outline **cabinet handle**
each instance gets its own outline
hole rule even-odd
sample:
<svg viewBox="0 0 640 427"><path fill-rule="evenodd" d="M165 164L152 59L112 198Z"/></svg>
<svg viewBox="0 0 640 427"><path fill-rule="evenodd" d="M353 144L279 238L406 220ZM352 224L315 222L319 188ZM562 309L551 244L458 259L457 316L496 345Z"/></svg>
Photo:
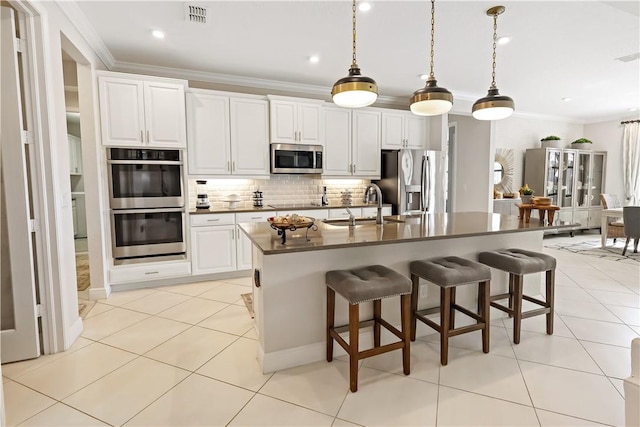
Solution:
<svg viewBox="0 0 640 427"><path fill-rule="evenodd" d="M232 171L235 171L236 170L235 161L233 161L232 164Z"/></svg>
<svg viewBox="0 0 640 427"><path fill-rule="evenodd" d="M230 171L230 163L228 160L227 165L227 170Z"/></svg>
<svg viewBox="0 0 640 427"><path fill-rule="evenodd" d="M149 145L150 141L150 132L148 129L146 133L147 135L147 142Z"/></svg>
<svg viewBox="0 0 640 427"><path fill-rule="evenodd" d="M140 138L141 136L140 142L143 143L144 143L144 137L143 130L140 130Z"/></svg>
<svg viewBox="0 0 640 427"><path fill-rule="evenodd" d="M258 220L262 219L262 218L258 216L259 217L252 217L250 218L254 220Z"/></svg>
<svg viewBox="0 0 640 427"><path fill-rule="evenodd" d="M150 272L145 272L145 275L159 274L159 271L148 271Z"/></svg>
<svg viewBox="0 0 640 427"><path fill-rule="evenodd" d="M356 166L357 165L353 164L353 173L356 173Z"/></svg>
<svg viewBox="0 0 640 427"><path fill-rule="evenodd" d="M214 222L219 221L219 219L208 219L207 222Z"/></svg>
<svg viewBox="0 0 640 427"><path fill-rule="evenodd" d="M232 238L230 239L235 240L235 234L232 230L231 237Z"/></svg>

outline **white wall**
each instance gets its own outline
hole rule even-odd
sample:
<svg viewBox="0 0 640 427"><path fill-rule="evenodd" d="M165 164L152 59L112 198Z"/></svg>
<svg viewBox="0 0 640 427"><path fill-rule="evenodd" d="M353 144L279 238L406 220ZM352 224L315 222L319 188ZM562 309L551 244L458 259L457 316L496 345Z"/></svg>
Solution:
<svg viewBox="0 0 640 427"><path fill-rule="evenodd" d="M58 351L69 349L82 330L82 322L79 317L76 284L70 185L68 173L69 167L69 157L67 139L61 37L63 33L91 64L92 68L104 68L103 64L83 36L66 17L55 2L27 2L41 18L37 21L41 23L42 35L42 44L38 46L37 53L40 64L40 72L45 84L40 86L39 90L42 118L42 160L43 170L39 171L44 188L44 198L43 233L47 233L46 250L48 273L46 278L47 296L55 325L50 325L49 329L56 339L49 350Z"/></svg>
<svg viewBox="0 0 640 427"><path fill-rule="evenodd" d="M481 211L486 212L492 212L493 183L492 177L494 152L491 145L491 122L477 120L469 116L455 115L449 114L449 123L457 123L457 135L455 149L455 164L452 171L455 175L454 205L457 212Z"/></svg>
<svg viewBox="0 0 640 427"><path fill-rule="evenodd" d="M514 175L513 188L516 192L524 183L524 161L526 148L540 148L541 144L540 139L549 135L554 135L559 136L568 148L571 142L583 136L583 125L550 120L516 117L511 117L495 122L495 148L510 148L515 150L514 155L515 160L514 165Z"/></svg>
<svg viewBox="0 0 640 427"><path fill-rule="evenodd" d="M584 136L592 141L594 150L603 151L607 151L607 158L605 180L604 192L618 195L620 199L624 203L623 159L623 126L620 119L616 120L589 124L585 125Z"/></svg>

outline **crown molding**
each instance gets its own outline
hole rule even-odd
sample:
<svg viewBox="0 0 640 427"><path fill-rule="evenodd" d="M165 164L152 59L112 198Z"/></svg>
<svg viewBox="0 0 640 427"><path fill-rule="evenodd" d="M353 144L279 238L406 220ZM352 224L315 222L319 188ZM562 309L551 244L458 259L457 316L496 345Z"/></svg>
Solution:
<svg viewBox="0 0 640 427"><path fill-rule="evenodd" d="M136 63L116 61L112 71L137 73L191 80L233 86L239 86L249 88L262 89L298 93L298 94L310 96L321 99L330 99L331 87L281 81L209 72ZM408 108L407 101L404 97L378 96L375 106L383 105L398 106L404 106Z"/></svg>
<svg viewBox="0 0 640 427"><path fill-rule="evenodd" d="M112 69L116 61L94 28L89 22L87 18L75 1L71 1L55 0L55 2L72 24L85 39L108 69Z"/></svg>

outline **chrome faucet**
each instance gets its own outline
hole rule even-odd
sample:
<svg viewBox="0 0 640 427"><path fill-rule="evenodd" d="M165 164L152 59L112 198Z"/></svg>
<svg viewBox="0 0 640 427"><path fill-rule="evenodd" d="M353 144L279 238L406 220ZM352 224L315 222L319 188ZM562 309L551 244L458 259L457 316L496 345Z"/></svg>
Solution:
<svg viewBox="0 0 640 427"><path fill-rule="evenodd" d="M349 215L349 227L352 227L356 225L356 222L355 217L349 207L344 206Z"/></svg>
<svg viewBox="0 0 640 427"><path fill-rule="evenodd" d="M365 193L368 193L370 188L372 188L376 191L377 201L378 202L377 209L376 224L383 224L382 209L382 194L380 189L379 186L373 183L370 183L365 190Z"/></svg>

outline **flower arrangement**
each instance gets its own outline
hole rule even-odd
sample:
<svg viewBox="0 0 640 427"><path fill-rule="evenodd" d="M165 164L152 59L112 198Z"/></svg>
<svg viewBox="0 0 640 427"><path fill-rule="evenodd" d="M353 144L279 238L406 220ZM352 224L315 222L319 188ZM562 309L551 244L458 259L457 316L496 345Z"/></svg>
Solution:
<svg viewBox="0 0 640 427"><path fill-rule="evenodd" d="M521 195L526 195L531 196L535 194L535 191L528 186L529 185L525 183L520 189L519 191Z"/></svg>
<svg viewBox="0 0 640 427"><path fill-rule="evenodd" d="M586 138L580 138L572 142L572 144L591 144L592 142L592 141Z"/></svg>

